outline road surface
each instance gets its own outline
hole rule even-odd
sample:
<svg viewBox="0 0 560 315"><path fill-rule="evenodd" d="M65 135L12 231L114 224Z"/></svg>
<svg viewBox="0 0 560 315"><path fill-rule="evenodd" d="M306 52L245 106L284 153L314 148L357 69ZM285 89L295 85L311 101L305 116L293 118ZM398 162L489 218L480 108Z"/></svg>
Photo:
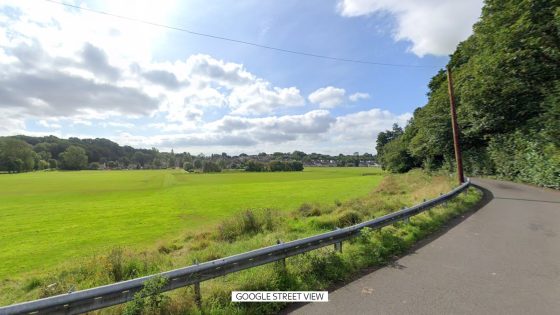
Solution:
<svg viewBox="0 0 560 315"><path fill-rule="evenodd" d="M328 303L311 303L290 311L294 314L560 314L560 192L542 189L519 184L483 179L472 181L486 190L482 207L459 223L389 266L374 271L330 293Z"/></svg>

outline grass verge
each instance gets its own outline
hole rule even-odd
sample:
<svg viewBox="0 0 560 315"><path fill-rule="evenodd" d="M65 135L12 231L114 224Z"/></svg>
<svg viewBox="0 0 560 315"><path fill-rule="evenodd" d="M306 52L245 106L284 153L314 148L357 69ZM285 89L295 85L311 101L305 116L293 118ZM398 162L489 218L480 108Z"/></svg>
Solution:
<svg viewBox="0 0 560 315"><path fill-rule="evenodd" d="M400 208L418 203L452 189L452 180L446 175L429 175L420 171L413 171L406 174L387 176L376 189L366 196L326 206L305 203L290 213L276 211L272 209L250 209L237 216L223 221L216 229L203 232L185 234L180 240L160 244L151 251L138 252L117 247L107 254L86 259L79 265L68 265L48 275L9 285L14 299L30 299L64 293L71 289L80 289L132 278L199 262L215 259L253 249L275 244L277 240L287 241L327 231L384 215ZM274 314L286 306L280 303L230 303L231 290L322 290L347 279L364 268L386 264L392 257L403 253L419 240L440 228L445 222L467 210L480 200L481 193L471 188L467 194L463 194L448 203L411 218L408 223L398 223L379 230L364 230L360 237L345 242L342 253L335 252L331 246L289 258L285 269L275 263L254 268L202 283L203 309L204 314ZM158 308L149 307L137 310L137 313L192 314L201 313L195 306L193 289L189 287L167 293ZM100 311L104 313L117 314L130 310L130 306L123 305Z"/></svg>

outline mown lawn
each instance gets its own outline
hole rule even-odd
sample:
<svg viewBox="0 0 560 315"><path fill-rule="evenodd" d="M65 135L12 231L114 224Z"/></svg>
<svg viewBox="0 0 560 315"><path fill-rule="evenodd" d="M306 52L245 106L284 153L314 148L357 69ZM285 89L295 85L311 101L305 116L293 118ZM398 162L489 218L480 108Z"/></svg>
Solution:
<svg viewBox="0 0 560 315"><path fill-rule="evenodd" d="M179 170L44 172L0 175L0 280L15 279L24 274L42 273L59 264L77 258L104 252L116 246L139 249L176 236L183 231L193 231L210 228L224 219L249 208L273 208L283 211L291 211L306 201L331 204L336 200L344 201L368 193L381 181L383 174L378 168L306 168L305 172L267 173L251 173L237 172L214 174L188 174Z"/></svg>

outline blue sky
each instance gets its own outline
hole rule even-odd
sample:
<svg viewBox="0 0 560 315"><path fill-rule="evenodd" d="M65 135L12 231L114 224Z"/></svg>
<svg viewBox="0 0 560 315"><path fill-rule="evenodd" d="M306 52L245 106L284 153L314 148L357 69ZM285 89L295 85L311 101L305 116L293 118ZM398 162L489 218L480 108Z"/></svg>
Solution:
<svg viewBox="0 0 560 315"><path fill-rule="evenodd" d="M70 8L49 2L37 1L8 1L0 7L0 113L6 119L0 128L0 134L56 135L62 137L105 137L122 144L196 153L228 152L247 153L302 150L329 153L374 152L376 135L394 123L405 124L414 109L425 104L428 81L447 61L455 46L469 35L482 5L480 0L419 1L401 0L169 1L119 1L69 1L65 3L142 20L265 45L329 56L422 67L392 67L341 62L285 53L203 37Z"/></svg>

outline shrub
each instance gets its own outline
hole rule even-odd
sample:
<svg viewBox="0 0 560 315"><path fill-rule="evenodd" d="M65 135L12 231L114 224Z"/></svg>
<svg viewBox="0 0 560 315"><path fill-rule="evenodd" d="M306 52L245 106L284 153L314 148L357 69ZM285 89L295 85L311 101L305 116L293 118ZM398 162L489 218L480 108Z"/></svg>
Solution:
<svg viewBox="0 0 560 315"><path fill-rule="evenodd" d="M123 273L123 250L120 248L113 248L107 257L108 267L108 272L112 279L116 282L124 280Z"/></svg>
<svg viewBox="0 0 560 315"><path fill-rule="evenodd" d="M133 300L127 304L123 314L129 315L152 314L165 314L165 310L164 308L169 301L169 297L162 294L161 291L168 282L168 279L162 276L155 276L144 283L144 288L135 294Z"/></svg>
<svg viewBox="0 0 560 315"><path fill-rule="evenodd" d="M246 165L245 171L252 172L263 172L267 170L266 166L264 163L252 160L251 160L247 162Z"/></svg>
<svg viewBox="0 0 560 315"><path fill-rule="evenodd" d="M203 165L203 172L206 173L210 173L221 172L222 170L222 169L217 163L210 161L205 161Z"/></svg>
<svg viewBox="0 0 560 315"><path fill-rule="evenodd" d="M194 167L193 163L189 162L185 162L183 165L183 169L188 172L192 172L194 169Z"/></svg>
<svg viewBox="0 0 560 315"><path fill-rule="evenodd" d="M298 209L298 213L302 216L304 217L319 216L322 214L321 210L317 204L303 203Z"/></svg>
<svg viewBox="0 0 560 315"><path fill-rule="evenodd" d="M358 212L353 210L348 210L341 213L337 216L337 227L344 227L354 225L360 223L363 219L362 215Z"/></svg>
<svg viewBox="0 0 560 315"><path fill-rule="evenodd" d="M218 233L217 238L226 241L231 242L244 235L253 235L266 230L270 231L274 229L277 223L275 219L276 216L271 209L266 209L261 211L247 210L235 217L222 222L218 227Z"/></svg>

